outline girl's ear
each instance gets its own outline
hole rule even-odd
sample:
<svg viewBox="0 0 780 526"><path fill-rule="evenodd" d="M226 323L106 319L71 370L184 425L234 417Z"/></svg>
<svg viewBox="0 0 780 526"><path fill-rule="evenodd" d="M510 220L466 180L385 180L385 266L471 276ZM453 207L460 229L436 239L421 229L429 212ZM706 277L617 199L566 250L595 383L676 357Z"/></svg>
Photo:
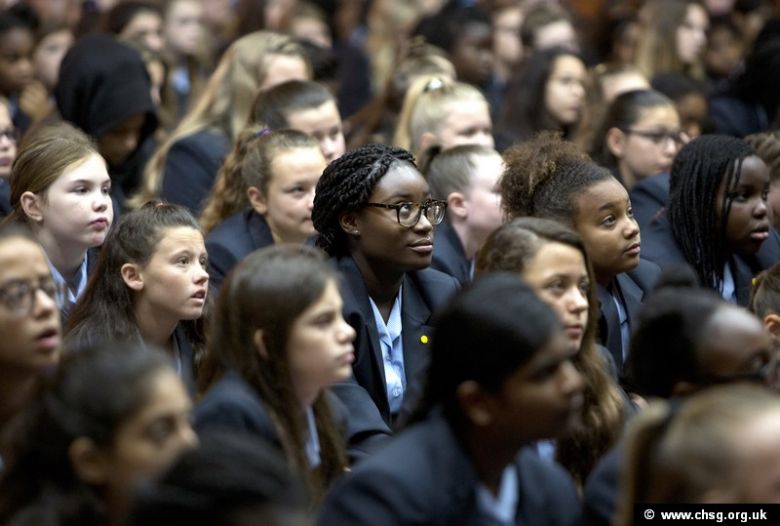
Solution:
<svg viewBox="0 0 780 526"><path fill-rule="evenodd" d="M264 340L264 333L262 329L257 329L254 334L253 340L256 350L263 360L269 360L269 355L268 350L266 344Z"/></svg>
<svg viewBox="0 0 780 526"><path fill-rule="evenodd" d="M354 212L346 212L339 215L339 223L343 231L349 235L355 236L359 236L360 232L357 217Z"/></svg>
<svg viewBox="0 0 780 526"><path fill-rule="evenodd" d="M246 191L247 196L250 203L255 212L260 215L264 215L268 213L268 208L266 200L264 195L257 187L253 186L249 186Z"/></svg>
<svg viewBox="0 0 780 526"><path fill-rule="evenodd" d="M105 483L108 478L109 472L109 467L105 455L90 438L84 437L79 437L71 443L68 449L68 457L74 471L80 480L93 485L101 485Z"/></svg>
<svg viewBox="0 0 780 526"><path fill-rule="evenodd" d="M780 315L772 313L765 316L763 320L764 326L770 334L775 340L780 339Z"/></svg>
<svg viewBox="0 0 780 526"><path fill-rule="evenodd" d="M120 270L122 278L128 288L135 291L141 291L144 287L144 280L139 265L132 263L125 263Z"/></svg>
<svg viewBox="0 0 780 526"><path fill-rule="evenodd" d="M485 427L489 425L493 422L493 413L491 409L490 401L484 392L475 381L469 380L460 384L456 390L456 396L462 412L471 422L475 427Z"/></svg>
<svg viewBox="0 0 780 526"><path fill-rule="evenodd" d="M625 148L626 137L625 133L616 127L612 127L607 132L605 140L608 150L615 156L619 158L622 156Z"/></svg>
<svg viewBox="0 0 780 526"><path fill-rule="evenodd" d="M33 192L27 191L20 196L20 203L23 213L31 220L37 223L42 222L43 218L41 207L41 197Z"/></svg>
<svg viewBox="0 0 780 526"><path fill-rule="evenodd" d="M437 138L433 133L429 132L425 132L420 136L419 152L425 152L431 147L438 143Z"/></svg>
<svg viewBox="0 0 780 526"><path fill-rule="evenodd" d="M451 215L460 220L465 220L468 216L468 211L467 200L463 193L459 192L453 192L448 195L446 200L448 204L447 209L448 215Z"/></svg>

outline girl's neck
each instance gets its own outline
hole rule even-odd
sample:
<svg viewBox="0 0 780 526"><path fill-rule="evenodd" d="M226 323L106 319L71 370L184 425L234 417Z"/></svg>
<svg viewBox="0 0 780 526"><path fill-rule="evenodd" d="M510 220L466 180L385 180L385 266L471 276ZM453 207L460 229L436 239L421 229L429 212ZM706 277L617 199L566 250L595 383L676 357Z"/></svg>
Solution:
<svg viewBox="0 0 780 526"><path fill-rule="evenodd" d="M499 492L503 472L516 456L520 448L509 443L490 429L468 426L464 437L463 444L481 482L496 496Z"/></svg>
<svg viewBox="0 0 780 526"><path fill-rule="evenodd" d="M404 272L395 270L391 270L374 265L360 252L353 252L351 254L361 274L369 294L385 316L384 307L386 307L388 318L390 309L400 289L404 276Z"/></svg>
<svg viewBox="0 0 780 526"><path fill-rule="evenodd" d="M136 305L134 310L137 325L142 338L148 344L152 344L164 350L172 350L172 336L179 321L159 314L147 303L141 299Z"/></svg>
<svg viewBox="0 0 780 526"><path fill-rule="evenodd" d="M618 170L620 177L621 181L626 188L629 192L636 184L637 180L633 173L626 167L624 162L622 160L618 162Z"/></svg>
<svg viewBox="0 0 780 526"><path fill-rule="evenodd" d="M37 236L49 260L66 281L70 280L78 270L87 254L87 249L82 246L75 246L63 243L56 239L47 230L40 230Z"/></svg>
<svg viewBox="0 0 780 526"><path fill-rule="evenodd" d="M609 273L605 275L606 274L595 273L595 277L597 284L598 284L605 288L609 288L610 285L616 277L618 275Z"/></svg>

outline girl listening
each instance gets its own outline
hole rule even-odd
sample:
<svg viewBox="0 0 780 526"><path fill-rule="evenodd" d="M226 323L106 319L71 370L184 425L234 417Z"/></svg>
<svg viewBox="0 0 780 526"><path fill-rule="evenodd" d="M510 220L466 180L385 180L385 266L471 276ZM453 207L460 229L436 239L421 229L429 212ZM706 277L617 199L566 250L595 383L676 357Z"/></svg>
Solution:
<svg viewBox="0 0 780 526"><path fill-rule="evenodd" d="M175 362L177 371L191 390L195 388L195 359L201 352L204 342L201 319L207 299L208 285L207 258L203 237L198 223L187 210L180 206L151 202L140 209L124 215L109 236L96 267L94 276L70 318L66 335L69 346L78 347L98 342L127 340L156 346L167 351Z"/></svg>
<svg viewBox="0 0 780 526"><path fill-rule="evenodd" d="M533 288L537 295L555 311L564 327L569 348L576 353L572 361L584 380L584 402L581 416L583 425L555 444L555 456L581 487L599 458L612 447L621 434L627 397L617 388L614 364L605 349L597 345L595 340L598 327L598 312L596 294L596 283L584 243L574 231L556 221L534 218L519 218L503 225L490 236L481 251L477 263L478 272L515 272Z"/></svg>
<svg viewBox="0 0 780 526"><path fill-rule="evenodd" d="M60 123L37 130L20 151L13 167L11 178L11 201L12 211L7 220L28 223L46 252L52 274L56 282L66 288L66 294L59 305L63 318L67 318L73 306L84 293L96 257L88 250L102 245L112 224L114 213L111 196L111 182L104 159L99 155L93 142L81 131L66 123Z"/></svg>
<svg viewBox="0 0 780 526"><path fill-rule="evenodd" d="M651 263L640 261L640 231L633 214L630 198L625 188L609 171L594 164L571 143L563 141L555 134L539 134L533 141L515 146L505 153L506 168L501 183L502 201L505 212L510 217L531 216L558 220L570 226L581 236L590 257L597 286L597 296L601 306L601 317L599 328L601 343L607 347L620 370L627 356L631 321L639 307L645 292L652 287L659 274L658 268Z"/></svg>
<svg viewBox="0 0 780 526"><path fill-rule="evenodd" d="M225 374L214 378L195 412L196 427L201 431L218 428L237 433L248 433L278 446L315 496L320 497L331 482L342 474L347 464L344 440L334 422L331 404L338 401L325 390L331 384L349 377L354 356L352 344L356 332L341 316L342 303L335 274L322 253L309 247L285 245L270 247L253 253L240 264L224 283L216 308L209 357Z"/></svg>
<svg viewBox="0 0 780 526"><path fill-rule="evenodd" d="M302 132L291 130L272 131L252 125L240 134L236 147L226 161L218 177L215 189L202 219L203 226L209 232L206 242L209 255L209 273L213 287L218 287L231 268L253 250L275 243L301 243L316 233L310 218L316 185L326 165L326 161L316 140Z"/></svg>

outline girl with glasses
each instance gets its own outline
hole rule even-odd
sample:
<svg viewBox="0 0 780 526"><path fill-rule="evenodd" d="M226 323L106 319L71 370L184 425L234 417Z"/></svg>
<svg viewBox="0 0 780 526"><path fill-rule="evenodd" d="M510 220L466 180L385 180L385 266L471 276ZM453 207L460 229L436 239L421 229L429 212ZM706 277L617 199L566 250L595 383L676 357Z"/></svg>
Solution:
<svg viewBox="0 0 780 526"><path fill-rule="evenodd" d="M30 226L46 252L52 274L57 282L66 287L66 293L59 306L64 320L84 292L96 258L90 250L102 245L112 225L114 212L111 196L112 182L108 174L106 161L98 152L95 144L81 131L64 122L38 129L21 149L15 162L11 179L11 202L13 210L6 220L23 222Z"/></svg>
<svg viewBox="0 0 780 526"><path fill-rule="evenodd" d="M312 214L314 226L320 234L317 242L333 259L343 278L344 316L357 332L352 380L335 386L335 390L353 414L363 418L380 418L390 425L413 407L421 388L421 375L426 367L432 314L457 288L456 279L429 268L432 258L435 226L444 219L446 204L431 199L428 183L416 168L412 155L403 149L380 145L369 145L347 153L331 163L325 170L317 186Z"/></svg>
<svg viewBox="0 0 780 526"><path fill-rule="evenodd" d="M590 153L597 162L612 171L631 193L635 216L641 227L648 225L659 209L665 206L668 196L668 174L677 153L688 138L681 130L680 120L673 102L661 93L651 90L637 90L621 94L610 104L600 131L590 149Z"/></svg>
<svg viewBox="0 0 780 526"><path fill-rule="evenodd" d="M61 329L57 301L63 290L51 276L46 256L35 238L28 229L18 225L0 226L0 472L6 452L6 427L13 417L24 409L32 397L40 378L56 366L60 357Z"/></svg>
<svg viewBox="0 0 780 526"><path fill-rule="evenodd" d="M301 244L316 233L311 220L312 207L316 185L326 165L326 161L316 140L303 132L287 129L272 131L262 125L249 125L239 136L237 143L220 170L215 187L201 221L208 234L206 241L209 257L209 272L212 287L218 288L224 278L233 266L254 250L276 243L292 243Z"/></svg>

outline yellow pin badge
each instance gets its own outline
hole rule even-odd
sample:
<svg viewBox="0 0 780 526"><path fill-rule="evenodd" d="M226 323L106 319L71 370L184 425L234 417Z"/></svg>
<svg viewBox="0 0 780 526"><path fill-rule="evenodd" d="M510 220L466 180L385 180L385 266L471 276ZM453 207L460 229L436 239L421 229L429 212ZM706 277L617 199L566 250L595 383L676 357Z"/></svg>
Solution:
<svg viewBox="0 0 780 526"><path fill-rule="evenodd" d="M424 345L429 343L429 337L426 335L422 335L420 338L420 342Z"/></svg>

